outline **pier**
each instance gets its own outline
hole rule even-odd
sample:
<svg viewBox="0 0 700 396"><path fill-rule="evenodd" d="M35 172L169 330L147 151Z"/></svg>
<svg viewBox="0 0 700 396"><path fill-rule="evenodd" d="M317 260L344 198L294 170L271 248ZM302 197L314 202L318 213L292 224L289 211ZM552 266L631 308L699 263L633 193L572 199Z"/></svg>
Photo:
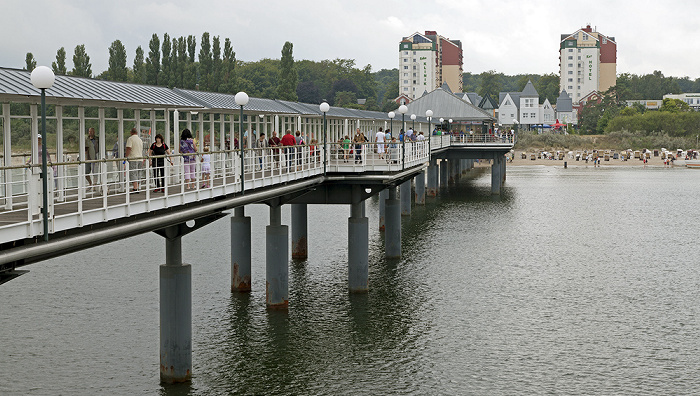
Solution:
<svg viewBox="0 0 700 396"><path fill-rule="evenodd" d="M256 98L240 103L231 95L57 76L54 87L46 91L47 121L51 126L52 150L43 171L38 139L43 107L39 103L39 91L32 86L27 71L0 69L0 90L3 160L0 170L0 284L23 274L27 265L149 231L164 237L166 261L160 268L161 381L166 382L188 381L192 374L191 325L191 264L182 262L182 237L231 214L231 292L243 293L251 290L251 222L245 211L246 205L261 204L269 206L269 224L266 229L266 304L269 309L288 309L288 264L291 257L303 259L308 255L308 239L318 237L307 229L307 204L350 205L348 228L348 290L354 294L368 291L368 232L370 225L365 213L365 200L380 195L380 228L385 232L385 255L389 258L401 258L401 216L411 216L411 207L439 194L439 186L453 183L478 160L491 160L491 192L499 195L506 175L504 155L512 150L514 136L489 134L494 120L484 119L483 133L464 135L431 135L432 118L416 117L415 131L424 133L425 140L381 143L371 139L378 128L406 130L407 124L383 113ZM147 149L159 133L172 154L126 158L125 132L134 128ZM267 138L288 131L300 131L302 143L289 146L259 147L253 142L264 133ZM85 160L85 132L94 127L99 147L97 160ZM13 143L22 127L28 127L32 152L22 155L14 152ZM190 129L198 142L196 153L179 153L180 133ZM360 144L342 142L357 129L371 138ZM292 226L282 224L281 206L292 205ZM78 153L66 153L64 143L77 140ZM196 158L193 176L186 169L190 156ZM135 163L144 164L138 178L133 178ZM134 181L140 188L131 192ZM77 137L67 131L78 130Z"/></svg>

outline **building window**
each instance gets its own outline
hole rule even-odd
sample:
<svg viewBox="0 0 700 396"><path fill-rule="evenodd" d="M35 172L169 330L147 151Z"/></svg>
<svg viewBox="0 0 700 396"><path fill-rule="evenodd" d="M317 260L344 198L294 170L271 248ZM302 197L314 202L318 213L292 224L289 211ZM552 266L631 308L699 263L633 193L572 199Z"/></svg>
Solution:
<svg viewBox="0 0 700 396"><path fill-rule="evenodd" d="M406 84L408 83L408 80L403 80L403 83Z"/></svg>
<svg viewBox="0 0 700 396"><path fill-rule="evenodd" d="M408 87L404 87L403 90L404 91L408 91Z"/></svg>
<svg viewBox="0 0 700 396"><path fill-rule="evenodd" d="M569 75L573 74L573 71L569 70L568 73ZM407 68L407 66L404 66L404 68Z"/></svg>
<svg viewBox="0 0 700 396"><path fill-rule="evenodd" d="M579 78L577 78L577 82L580 83L581 81L581 79Z"/></svg>
<svg viewBox="0 0 700 396"><path fill-rule="evenodd" d="M404 66L404 69L407 70L408 68L408 66Z"/></svg>
<svg viewBox="0 0 700 396"><path fill-rule="evenodd" d="M409 59L405 58L403 60L404 63L408 62L408 60Z"/></svg>
<svg viewBox="0 0 700 396"><path fill-rule="evenodd" d="M573 49L568 49L568 52L573 52Z"/></svg>
<svg viewBox="0 0 700 396"><path fill-rule="evenodd" d="M413 80L413 84L416 84L416 80Z"/></svg>
<svg viewBox="0 0 700 396"><path fill-rule="evenodd" d="M573 67L573 65L574 64L570 63L569 62L568 67Z"/></svg>
<svg viewBox="0 0 700 396"><path fill-rule="evenodd" d="M408 73L403 73L403 76L406 77L408 76Z"/></svg>
<svg viewBox="0 0 700 396"><path fill-rule="evenodd" d="M573 86L568 86L567 89L571 89L569 90L573 89Z"/></svg>
<svg viewBox="0 0 700 396"><path fill-rule="evenodd" d="M417 75L417 73L413 73L413 77L416 77Z"/></svg>
<svg viewBox="0 0 700 396"><path fill-rule="evenodd" d="M418 68L414 65L413 68L415 70Z"/></svg>
<svg viewBox="0 0 700 396"><path fill-rule="evenodd" d="M578 60L581 60L581 56L578 56Z"/></svg>
<svg viewBox="0 0 700 396"><path fill-rule="evenodd" d="M573 80L573 78L568 78L568 82L572 82Z"/></svg>
<svg viewBox="0 0 700 396"><path fill-rule="evenodd" d="M416 51L413 51L413 55L416 55Z"/></svg>
<svg viewBox="0 0 700 396"><path fill-rule="evenodd" d="M418 61L414 58L413 61L414 62Z"/></svg>
<svg viewBox="0 0 700 396"><path fill-rule="evenodd" d="M573 60L573 56L569 55L571 56L568 56L569 61L570 60Z"/></svg>
<svg viewBox="0 0 700 396"><path fill-rule="evenodd" d="M582 86L577 86L577 90L578 88L580 91L581 87Z"/></svg>

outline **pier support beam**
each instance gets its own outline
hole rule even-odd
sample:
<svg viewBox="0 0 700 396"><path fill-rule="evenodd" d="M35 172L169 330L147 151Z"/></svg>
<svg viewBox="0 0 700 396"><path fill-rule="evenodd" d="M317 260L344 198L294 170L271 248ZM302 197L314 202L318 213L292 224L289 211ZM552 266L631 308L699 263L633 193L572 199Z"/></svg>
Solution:
<svg viewBox="0 0 700 396"><path fill-rule="evenodd" d="M231 218L231 268L232 272L231 287L231 292L251 292L251 217L245 217L244 206L234 208L234 214Z"/></svg>
<svg viewBox="0 0 700 396"><path fill-rule="evenodd" d="M436 160L432 159L428 167L428 173L427 171L428 180L428 184L427 195L434 198L437 194L438 186L438 168Z"/></svg>
<svg viewBox="0 0 700 396"><path fill-rule="evenodd" d="M303 260L308 258L308 249L307 204L291 204L291 211L292 233L292 258Z"/></svg>
<svg viewBox="0 0 700 396"><path fill-rule="evenodd" d="M385 257L390 258L401 258L401 216L400 203L397 197L396 187L392 185L389 189L389 196L386 202L386 219L385 242Z"/></svg>
<svg viewBox="0 0 700 396"><path fill-rule="evenodd" d="M422 172L415 177L415 203L418 205L425 205L425 197L426 193L425 182L425 172Z"/></svg>
<svg viewBox="0 0 700 396"><path fill-rule="evenodd" d="M499 195L501 187L502 179L501 174L502 166L501 162L503 158L497 155L493 159L493 163L491 169L491 195Z"/></svg>
<svg viewBox="0 0 700 396"><path fill-rule="evenodd" d="M502 157L501 155L501 162L502 166L501 170L502 182L505 183L506 179L506 162L507 162L503 155Z"/></svg>
<svg viewBox="0 0 700 396"><path fill-rule="evenodd" d="M440 163L440 188L447 187L448 183L448 168L449 164L448 161L443 159Z"/></svg>
<svg viewBox="0 0 700 396"><path fill-rule="evenodd" d="M385 231L385 206L386 200L388 196L388 191L389 190L385 189L381 191L380 192L378 197L379 201L379 231Z"/></svg>
<svg viewBox="0 0 700 396"><path fill-rule="evenodd" d="M191 265L182 263L181 234L176 226L165 229L166 237L166 264L160 266L160 381L166 383L189 382L192 374L191 317L192 308L191 285Z"/></svg>
<svg viewBox="0 0 700 396"><path fill-rule="evenodd" d="M277 308L286 309L288 306L288 271L289 253L288 240L289 236L288 227L281 224L281 205L270 205L270 223L266 228L266 303L268 308Z"/></svg>
<svg viewBox="0 0 700 396"><path fill-rule="evenodd" d="M409 179L400 185L400 191L401 213L402 216L411 216L411 180Z"/></svg>
<svg viewBox="0 0 700 396"><path fill-rule="evenodd" d="M348 221L348 279L349 291L353 293L368 292L368 282L369 230L368 219L364 213L365 202L360 200L361 191L359 185L353 188L353 202L351 205L351 212Z"/></svg>

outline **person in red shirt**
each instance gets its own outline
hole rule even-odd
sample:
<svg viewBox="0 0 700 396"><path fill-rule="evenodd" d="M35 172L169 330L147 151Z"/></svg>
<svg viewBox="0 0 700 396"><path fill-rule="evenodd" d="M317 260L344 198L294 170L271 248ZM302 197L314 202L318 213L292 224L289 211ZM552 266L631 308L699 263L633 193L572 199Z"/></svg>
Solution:
<svg viewBox="0 0 700 396"><path fill-rule="evenodd" d="M292 167L294 160L294 156L296 141L290 130L288 129L283 137L282 136L281 142L284 147L285 156L287 160L288 170Z"/></svg>

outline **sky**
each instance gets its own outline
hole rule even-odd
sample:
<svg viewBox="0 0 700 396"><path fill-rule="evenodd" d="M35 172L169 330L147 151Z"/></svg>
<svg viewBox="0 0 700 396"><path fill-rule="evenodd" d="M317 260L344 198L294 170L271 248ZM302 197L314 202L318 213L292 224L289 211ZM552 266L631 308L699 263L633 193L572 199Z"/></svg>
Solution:
<svg viewBox="0 0 700 396"><path fill-rule="evenodd" d="M120 39L128 51L127 66L132 67L136 48L141 45L147 55L151 34L177 36L196 35L198 44L203 32L231 40L238 60L255 61L265 58L279 59L285 41L293 42L294 60L354 59L358 68L371 64L373 70L398 68L398 45L402 38L417 32L432 30L443 36L462 42L464 71L477 74L491 69L508 75L558 73L560 35L571 33L589 24L603 34L614 37L617 43L617 73L647 74L659 69L666 76L700 78L700 40L695 40L700 3L696 0L635 1L605 0L445 0L401 1L335 0L315 1L305 0L165 1L143 0L3 0L0 6L1 67L23 68L27 51L33 53L38 65L51 65L59 48L66 47L68 69L73 68L72 55L76 45L84 44L91 61L93 74L98 74L108 68L108 48L114 40Z"/></svg>

